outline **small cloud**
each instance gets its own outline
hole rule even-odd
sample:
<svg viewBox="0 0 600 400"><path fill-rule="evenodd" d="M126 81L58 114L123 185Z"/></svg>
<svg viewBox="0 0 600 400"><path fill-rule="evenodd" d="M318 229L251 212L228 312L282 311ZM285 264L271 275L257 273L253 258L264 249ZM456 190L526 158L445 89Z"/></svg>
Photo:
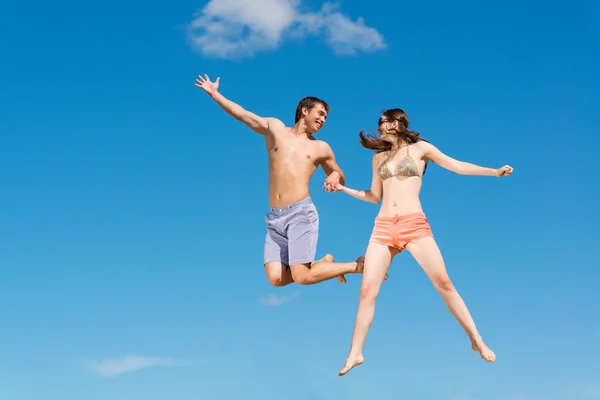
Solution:
<svg viewBox="0 0 600 400"><path fill-rule="evenodd" d="M266 296L259 299L259 303L265 306L280 306L291 300L299 295L299 292L295 292L290 295L286 296L280 296L272 295L270 294Z"/></svg>
<svg viewBox="0 0 600 400"><path fill-rule="evenodd" d="M203 55L225 59L239 59L253 56L260 52L275 50L281 46L286 39L300 39L310 36L323 37L326 43L339 55L353 55L359 52L371 52L384 49L386 45L382 36L377 30L366 25L362 16L354 20L339 11L339 5L334 3L325 3L319 11L300 11L300 0L210 0L195 16L187 27L188 39L192 47Z"/></svg>
<svg viewBox="0 0 600 400"><path fill-rule="evenodd" d="M362 17L357 18L355 22L350 19L339 11L339 5L331 3L324 4L319 12L314 12L297 15L298 25L293 32L293 36L302 37L310 35L319 35L324 36L325 40L333 49L336 54L341 55L356 55L359 51L366 52L371 52L382 49L386 47L381 34L375 29L366 25Z"/></svg>
<svg viewBox="0 0 600 400"><path fill-rule="evenodd" d="M126 356L119 358L113 358L90 362L86 363L88 368L100 375L110 377L147 368L161 366L173 366L179 363L171 359L133 356Z"/></svg>

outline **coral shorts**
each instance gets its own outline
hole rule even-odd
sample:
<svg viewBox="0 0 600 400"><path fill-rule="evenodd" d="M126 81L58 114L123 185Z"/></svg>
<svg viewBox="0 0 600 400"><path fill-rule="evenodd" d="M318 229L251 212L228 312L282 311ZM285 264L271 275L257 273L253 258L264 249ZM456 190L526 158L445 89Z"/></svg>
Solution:
<svg viewBox="0 0 600 400"><path fill-rule="evenodd" d="M383 217L379 216L375 218L374 227L370 241L392 247L402 251L409 242L421 238L429 236L433 236L431 228L424 213L420 212L390 217Z"/></svg>

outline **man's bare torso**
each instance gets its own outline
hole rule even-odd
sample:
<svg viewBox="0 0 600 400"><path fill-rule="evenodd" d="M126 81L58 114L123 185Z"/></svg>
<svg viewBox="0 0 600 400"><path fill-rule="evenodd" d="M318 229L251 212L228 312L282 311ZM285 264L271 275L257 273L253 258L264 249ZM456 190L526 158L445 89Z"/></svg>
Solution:
<svg viewBox="0 0 600 400"><path fill-rule="evenodd" d="M321 142L305 135L295 135L290 128L281 125L273 129L271 133L265 136L265 142L268 154L269 164L269 199L270 207L276 208L291 204L309 196L309 182L324 156L324 148Z"/></svg>

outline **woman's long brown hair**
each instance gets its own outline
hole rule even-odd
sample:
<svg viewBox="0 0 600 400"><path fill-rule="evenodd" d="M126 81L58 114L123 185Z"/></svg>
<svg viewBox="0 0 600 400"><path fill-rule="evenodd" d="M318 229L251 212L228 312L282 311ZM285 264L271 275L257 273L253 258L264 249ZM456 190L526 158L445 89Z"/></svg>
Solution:
<svg viewBox="0 0 600 400"><path fill-rule="evenodd" d="M402 109L397 108L393 109L387 110L382 113L389 122L398 121L399 123L399 130L389 132L397 136L399 144L401 139L406 140L410 145L421 140L426 141L426 139L422 138L418 132L409 129L409 119L406 113ZM378 152L383 152L391 150L393 144L381 140L377 135L371 134L365 134L365 131L361 131L359 134L361 145L366 148Z"/></svg>
<svg viewBox="0 0 600 400"><path fill-rule="evenodd" d="M394 131L389 131L397 137L398 147L401 143L401 140L406 140L408 145L416 143L420 141L430 142L419 135L419 132L409 129L409 119L406 113L401 109L395 108L384 111L382 114L389 122L398 121L399 129ZM374 150L378 153L384 153L390 151L393 145L389 142L383 141L376 134L366 134L363 130L359 134L361 145L367 149ZM423 171L423 176L427 169L427 161ZM386 158L393 156L388 154Z"/></svg>

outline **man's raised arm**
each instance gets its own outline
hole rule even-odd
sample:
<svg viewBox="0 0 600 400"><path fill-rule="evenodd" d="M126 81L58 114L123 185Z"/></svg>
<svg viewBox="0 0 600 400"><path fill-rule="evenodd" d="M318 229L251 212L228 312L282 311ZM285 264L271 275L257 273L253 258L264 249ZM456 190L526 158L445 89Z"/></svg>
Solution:
<svg viewBox="0 0 600 400"><path fill-rule="evenodd" d="M262 135L266 135L268 133L271 123L278 120L271 118L263 118L245 109L241 106L224 97L218 90L220 80L219 76L214 83L210 81L209 77L205 74L203 78L200 74L196 80L195 86L199 87L206 91L216 103L220 105L225 111L236 119L246 124L249 128Z"/></svg>

